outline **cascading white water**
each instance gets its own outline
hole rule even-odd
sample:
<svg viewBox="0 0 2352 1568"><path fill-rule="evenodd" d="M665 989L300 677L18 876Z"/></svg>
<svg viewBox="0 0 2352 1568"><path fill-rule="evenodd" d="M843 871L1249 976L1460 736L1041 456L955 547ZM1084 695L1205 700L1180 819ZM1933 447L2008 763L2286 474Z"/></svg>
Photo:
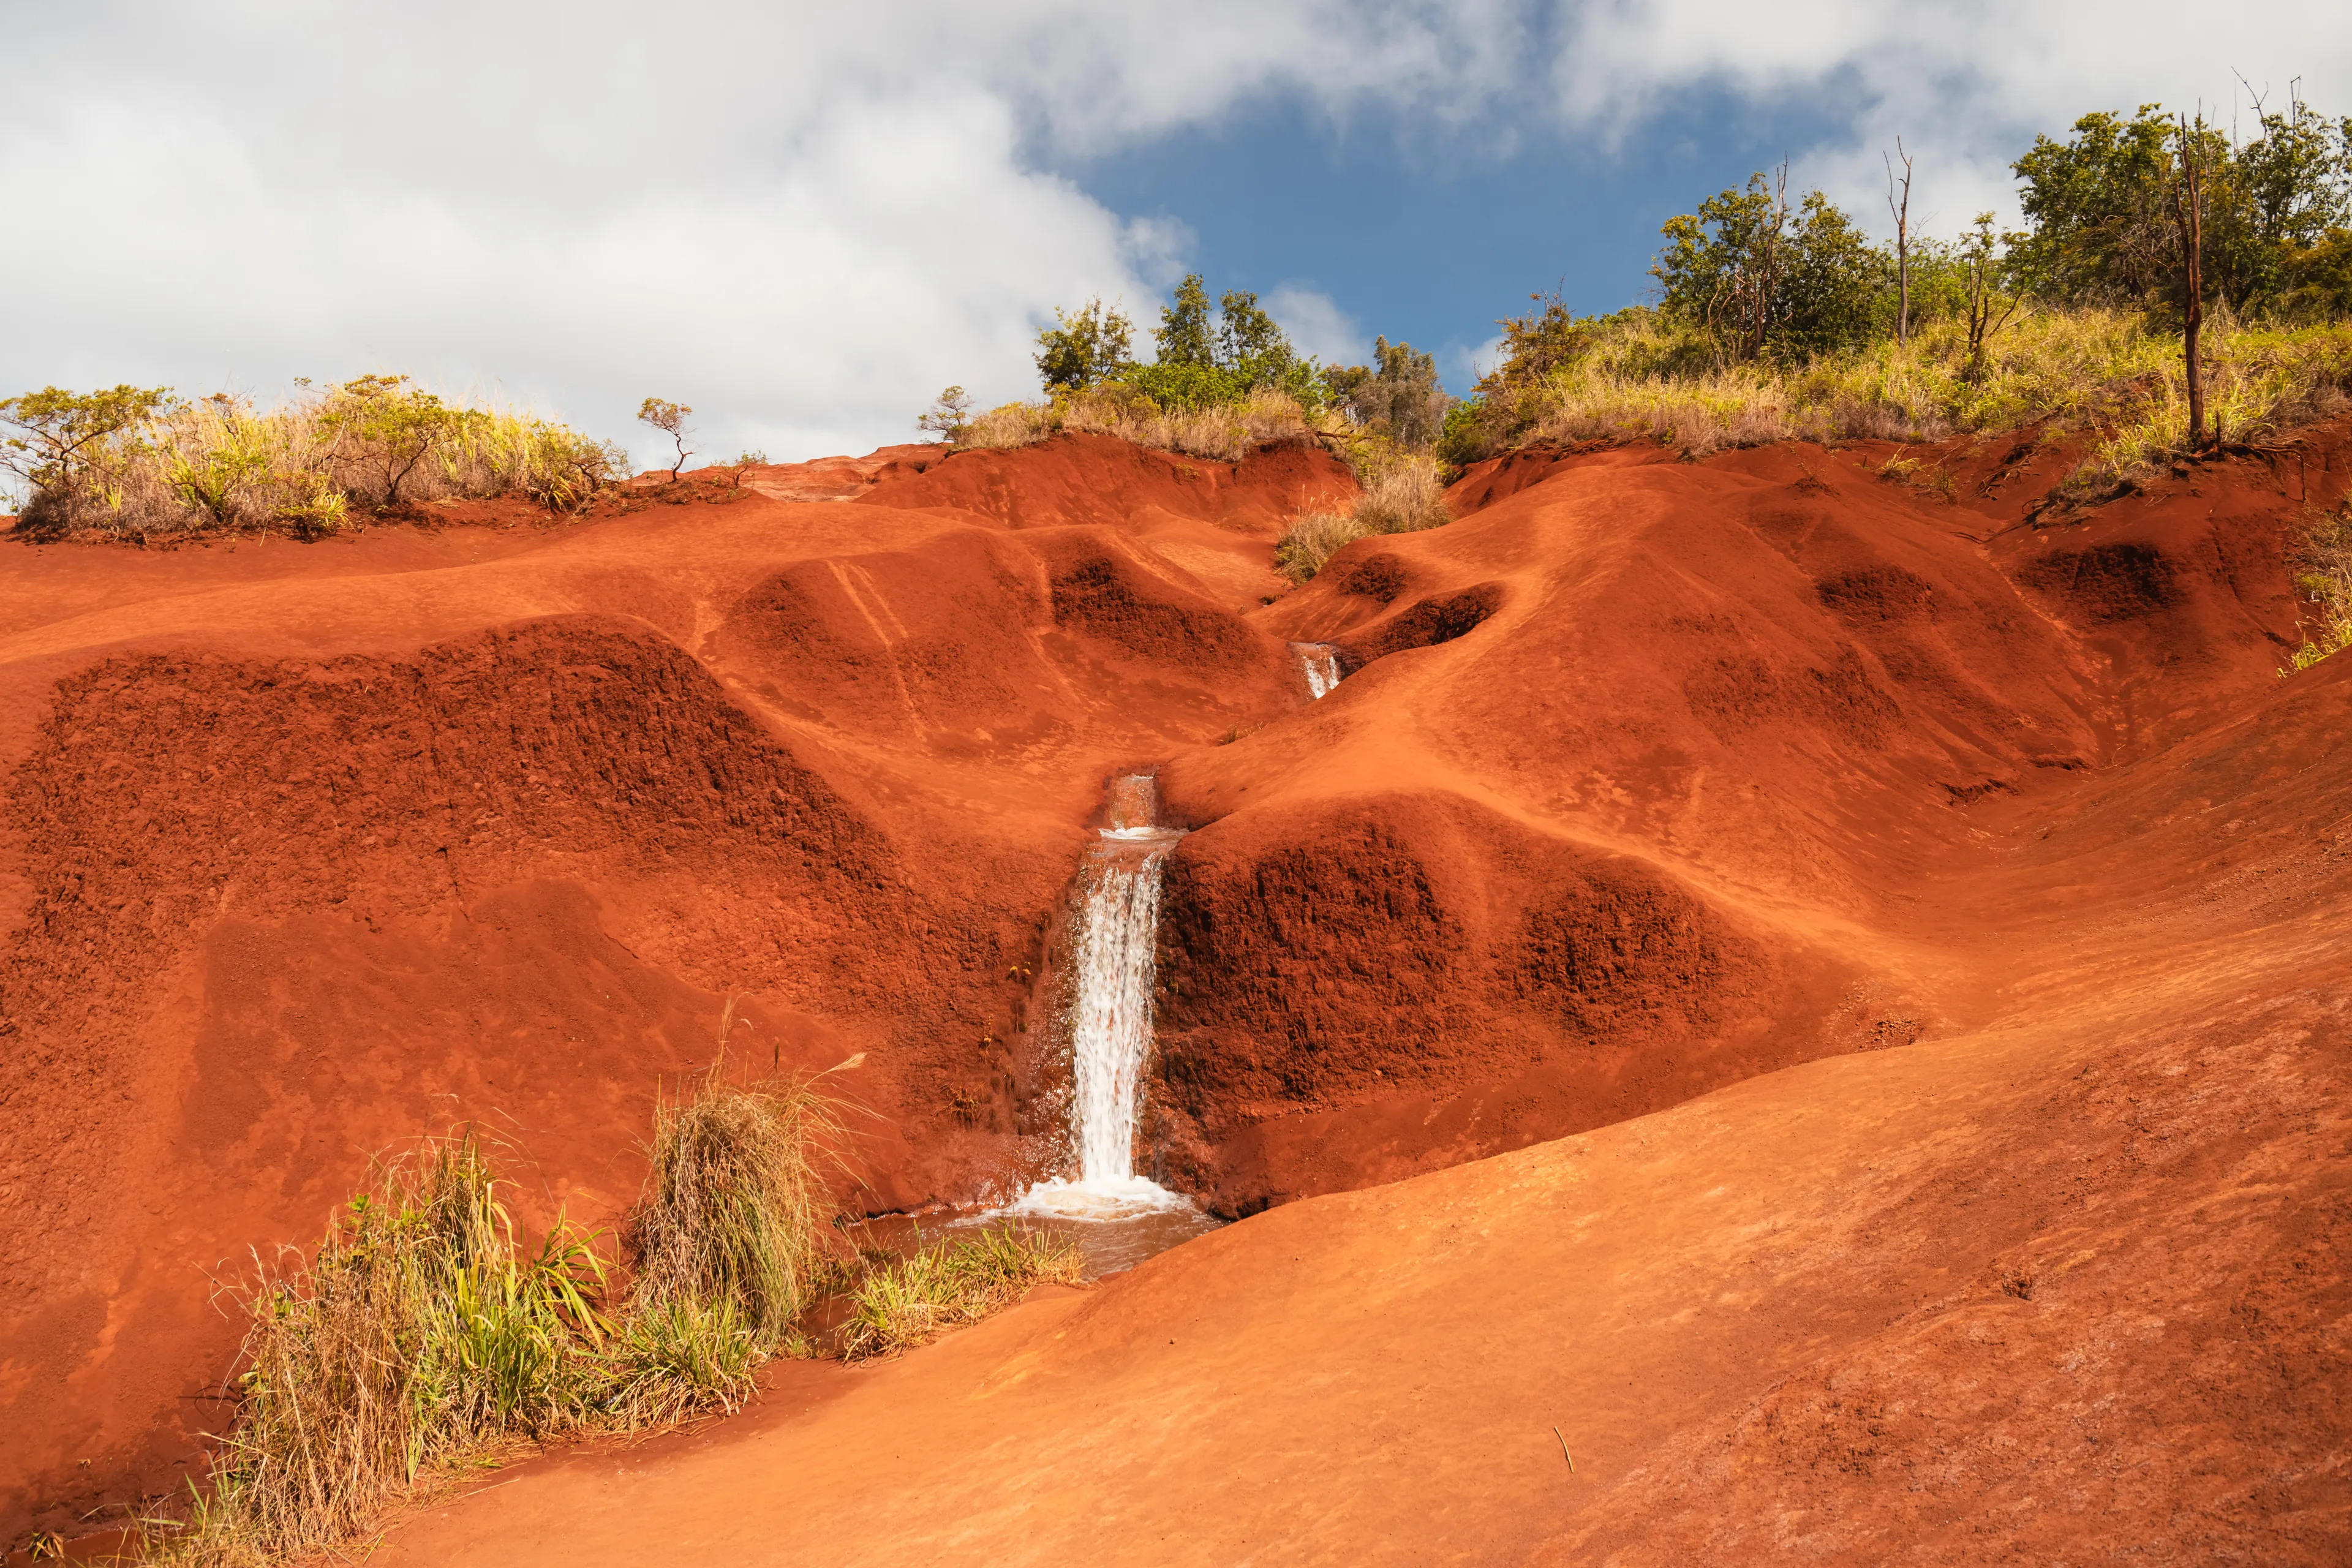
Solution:
<svg viewBox="0 0 2352 1568"><path fill-rule="evenodd" d="M1289 646L1301 663L1311 697L1318 700L1336 688L1342 677L1339 660L1339 650L1334 645L1324 643L1293 642Z"/></svg>
<svg viewBox="0 0 2352 1568"><path fill-rule="evenodd" d="M1157 826L1156 780L1138 774L1114 784L1110 799L1111 827L1104 828L1087 859L1073 942L1071 1029L1073 1078L1072 1133L1079 1170L1076 1179L1037 1183L1015 1207L1037 1212L1080 1216L1101 1216L1189 1204L1185 1199L1133 1173L1140 1079L1152 1041L1152 997L1162 862L1182 832Z"/></svg>
<svg viewBox="0 0 2352 1568"><path fill-rule="evenodd" d="M1089 1184L1123 1182L1133 1176L1132 1157L1139 1077L1151 1040L1151 993L1161 864L1166 847L1150 844L1139 854L1098 857L1080 917L1075 955L1076 1000L1073 1018L1074 1122L1082 1181ZM1113 829L1139 838L1152 829Z"/></svg>

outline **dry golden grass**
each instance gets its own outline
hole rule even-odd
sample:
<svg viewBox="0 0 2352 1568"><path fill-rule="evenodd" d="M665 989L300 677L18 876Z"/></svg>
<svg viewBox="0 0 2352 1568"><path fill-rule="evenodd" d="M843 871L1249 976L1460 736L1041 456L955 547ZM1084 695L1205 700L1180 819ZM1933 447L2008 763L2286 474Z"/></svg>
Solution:
<svg viewBox="0 0 2352 1568"><path fill-rule="evenodd" d="M25 509L22 527L34 537L86 534L134 538L221 531L271 531L312 537L340 532L370 510L398 504L514 495L558 510L574 509L626 474L625 454L526 411L450 404L388 377L368 377L265 408L229 394L170 405L85 453L88 468L69 484L35 491Z"/></svg>
<svg viewBox="0 0 2352 1568"><path fill-rule="evenodd" d="M1010 403L978 416L968 423L956 444L966 448L1010 448L1033 444L1064 431L1110 435L1148 448L1224 461L1237 461L1266 445L1315 440L1335 424L1334 416L1311 413L1286 393L1261 387L1238 404L1198 409L1161 407L1137 388L1111 385L1039 403Z"/></svg>
<svg viewBox="0 0 2352 1568"><path fill-rule="evenodd" d="M1793 438L1930 440L1956 433L2008 430L2042 420L2091 437L2085 470L2126 477L2185 448L2188 439L2185 374L2177 336L2125 311L2027 311L1994 338L1981 366L1973 365L1959 323L1929 322L1906 345L1887 342L1798 365L1752 364L1707 369L1698 343L1645 313L1604 324L1590 353L1518 393L1512 407L1487 411L1484 451L1534 441L1656 439L1696 458L1718 449ZM2255 442L2346 408L2352 382L2352 327L2252 327L2219 321L2207 329L2207 403L2227 441Z"/></svg>
<svg viewBox="0 0 2352 1568"><path fill-rule="evenodd" d="M1364 490L1349 513L1318 510L1296 517L1276 546L1276 567L1297 583L1307 582L1345 545L1370 535L1417 531L1452 521L1444 497L1443 477L1434 458L1385 447L1360 447L1355 454L1366 463Z"/></svg>

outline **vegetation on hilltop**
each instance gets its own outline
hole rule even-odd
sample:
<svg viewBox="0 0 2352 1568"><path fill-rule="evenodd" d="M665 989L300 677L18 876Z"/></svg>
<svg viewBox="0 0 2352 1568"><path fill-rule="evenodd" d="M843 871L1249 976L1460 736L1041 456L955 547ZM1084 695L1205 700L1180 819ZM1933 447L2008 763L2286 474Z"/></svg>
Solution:
<svg viewBox="0 0 2352 1568"><path fill-rule="evenodd" d="M2300 103L2258 115L2259 135L2241 144L2202 121L2141 110L2083 116L2063 141L2042 136L2015 163L2027 228L2000 235L1985 213L1957 240L1906 236L1900 253L1868 242L1852 218L1816 190L1791 200L1784 169L1715 195L1665 225L1654 268L1655 304L1588 319L1541 295L1527 315L1505 321L1497 363L1447 418L1440 451L1461 464L1530 441L1655 437L1692 453L1791 437L1921 438L2051 422L2091 436L2082 485L2114 487L2146 464L2213 440L2250 441L2344 406L2352 362L2352 121L2328 121ZM2181 336L2192 321L2203 325L2191 381Z"/></svg>
<svg viewBox="0 0 2352 1568"><path fill-rule="evenodd" d="M133 539L215 531L271 531L314 538L342 531L362 513L391 511L419 501L513 496L558 510L575 510L627 472L625 453L527 412L453 404L395 375L370 374L320 390L304 382L297 397L269 408L226 393L188 402L166 389L121 386L86 395L51 388L0 401L0 467L30 487L19 530L35 539L86 534Z"/></svg>
<svg viewBox="0 0 2352 1568"><path fill-rule="evenodd" d="M1435 435L1446 401L1431 357L1381 339L1372 366L1326 366L1298 351L1253 292L1226 290L1213 303L1202 276L1192 273L1177 285L1150 333L1153 358L1135 358L1136 325L1124 310L1096 298L1076 310L1057 310L1055 324L1040 331L1035 361L1045 398L971 413L960 387L950 387L918 425L958 447L1004 447L1026 445L1063 430L1118 435L1145 446L1230 461L1270 442L1316 440L1335 446L1362 469L1401 452L1425 449Z"/></svg>
<svg viewBox="0 0 2352 1568"><path fill-rule="evenodd" d="M2000 234L1985 213L1955 239L1913 234L1907 216L1914 159L1888 167L1897 243L1882 247L1821 191L1791 193L1786 166L1716 195L1663 226L1653 304L1580 318L1556 294L1534 296L1528 313L1502 321L1498 356L1466 401L1444 394L1431 356L1381 337L1370 366L1325 366L1297 353L1251 293L1227 291L1213 314L1202 279L1189 276L1160 311L1151 362L1136 360L1134 322L1097 299L1041 332L1036 361L1046 398L973 414L942 405L923 424L962 447L1017 447L1063 430L1100 430L1154 447L1230 459L1270 440L1318 440L1347 457L1369 492L1352 513L1306 513L1277 547L1280 569L1302 582L1351 538L1444 521L1433 460L1458 467L1528 443L1654 438L1691 455L1791 437L1926 439L2036 425L2081 437L2087 455L2068 486L2082 498L2121 492L2138 470L2205 445L2257 441L2346 406L2352 368L2352 120L2327 120L2299 101L2257 114L2257 134L2242 143L2205 121L2158 110L2084 115L2063 140L2042 136L2016 163L2026 228Z"/></svg>

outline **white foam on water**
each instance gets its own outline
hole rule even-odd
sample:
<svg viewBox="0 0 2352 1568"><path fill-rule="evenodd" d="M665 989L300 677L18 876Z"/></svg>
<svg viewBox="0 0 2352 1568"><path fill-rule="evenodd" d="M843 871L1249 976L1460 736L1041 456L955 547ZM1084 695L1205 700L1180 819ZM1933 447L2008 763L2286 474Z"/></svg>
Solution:
<svg viewBox="0 0 2352 1568"><path fill-rule="evenodd" d="M1173 1211L1192 1211L1192 1200L1139 1175L1121 1178L1071 1181L1052 1180L1035 1184L1005 1211L1012 1214L1074 1220L1108 1221Z"/></svg>

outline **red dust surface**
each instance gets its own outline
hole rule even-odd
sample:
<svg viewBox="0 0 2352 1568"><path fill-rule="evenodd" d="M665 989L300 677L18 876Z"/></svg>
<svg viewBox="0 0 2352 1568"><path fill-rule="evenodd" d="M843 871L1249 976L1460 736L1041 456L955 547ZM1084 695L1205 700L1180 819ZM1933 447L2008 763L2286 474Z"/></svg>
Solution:
<svg viewBox="0 0 2352 1568"><path fill-rule="evenodd" d="M858 1206L874 1212L1001 1193L1053 1143L1052 949L1107 778L1150 766L1185 837L1168 861L1143 1166L1241 1222L1085 1292L1059 1292L875 1371L810 1373L703 1436L556 1457L394 1531L392 1562L635 1563L647 1547L742 1563L2341 1561L2351 1543L2346 1278L2352 667L2274 677L2298 629L2282 544L2303 510L2343 499L2348 432L2334 427L2280 455L2195 465L2101 508L2053 504L2065 454L2052 443L1957 443L1881 477L1893 447L1779 447L1681 464L1648 448L1517 453L1464 477L1446 528L1357 542L1297 592L1270 570L1284 519L1349 493L1345 470L1301 448L1216 465L1084 437L942 459L929 447L737 471L587 522L381 528L341 542L0 551L0 913L8 1142L0 1148L1 1529L57 1528L169 1481L214 1425L235 1336L205 1282L253 1248L312 1237L378 1149L468 1118L511 1141L535 1210L608 1224L633 1196L656 1082L707 1062L722 998L741 994L760 1066L819 1068L864 1051ZM1349 679L1311 702L1286 640L1337 643Z"/></svg>

